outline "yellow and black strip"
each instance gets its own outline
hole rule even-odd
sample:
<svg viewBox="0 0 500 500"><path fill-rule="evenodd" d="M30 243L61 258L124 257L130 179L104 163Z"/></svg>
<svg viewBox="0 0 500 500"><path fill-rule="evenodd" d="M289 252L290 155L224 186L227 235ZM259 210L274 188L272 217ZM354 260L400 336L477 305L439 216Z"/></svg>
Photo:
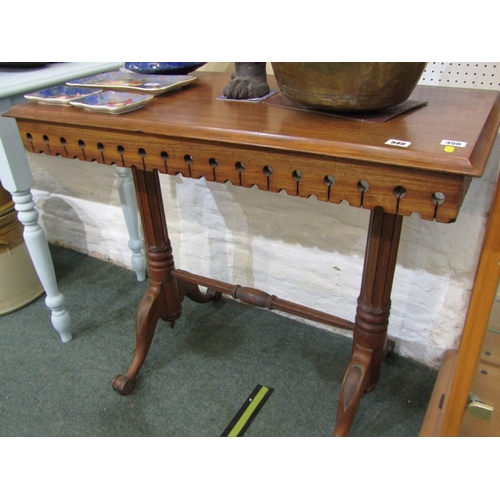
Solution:
<svg viewBox="0 0 500 500"><path fill-rule="evenodd" d="M261 385L257 385L240 409L221 435L221 437L241 437L246 431L274 390L274 389L266 387Z"/></svg>

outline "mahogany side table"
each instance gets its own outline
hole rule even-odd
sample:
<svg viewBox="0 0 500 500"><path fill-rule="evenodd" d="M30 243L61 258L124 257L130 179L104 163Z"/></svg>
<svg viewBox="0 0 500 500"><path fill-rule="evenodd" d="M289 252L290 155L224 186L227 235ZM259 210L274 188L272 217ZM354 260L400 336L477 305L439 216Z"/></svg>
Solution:
<svg viewBox="0 0 500 500"><path fill-rule="evenodd" d="M348 435L363 393L372 390L377 383L386 346L391 302L390 298L403 217L416 212L425 220L448 224L456 220L471 179L482 175L500 124L500 94L494 91L418 86L410 98L428 103L380 124L271 105L273 101L256 103L217 100L226 82L227 75L200 72L196 81L181 91L156 97L144 108L125 115L108 115L32 104L15 106L3 116L16 118L24 146L29 151L121 166L132 170L143 224L150 282L136 313L136 345L132 362L126 374L115 377L112 387L123 395L130 393L150 347L158 320L162 319L172 324L180 317L184 298L205 302L216 299L223 293L250 304L283 311L326 324L353 330L353 348L340 393L334 436ZM159 182L159 174L178 175L241 186L304 197L315 196L319 201L337 203L346 199L351 206L371 210L360 294L354 322L286 301L259 290L225 283L175 268Z"/></svg>

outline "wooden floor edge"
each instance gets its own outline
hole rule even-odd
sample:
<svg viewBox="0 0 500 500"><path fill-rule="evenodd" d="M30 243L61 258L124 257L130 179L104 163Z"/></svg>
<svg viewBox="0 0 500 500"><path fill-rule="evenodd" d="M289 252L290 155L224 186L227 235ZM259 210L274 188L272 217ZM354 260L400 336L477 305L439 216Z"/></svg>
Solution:
<svg viewBox="0 0 500 500"><path fill-rule="evenodd" d="M420 432L419 437L436 437L441 436L441 431L443 423L444 412L451 387L453 376L458 355L456 348L445 352L438 374Z"/></svg>

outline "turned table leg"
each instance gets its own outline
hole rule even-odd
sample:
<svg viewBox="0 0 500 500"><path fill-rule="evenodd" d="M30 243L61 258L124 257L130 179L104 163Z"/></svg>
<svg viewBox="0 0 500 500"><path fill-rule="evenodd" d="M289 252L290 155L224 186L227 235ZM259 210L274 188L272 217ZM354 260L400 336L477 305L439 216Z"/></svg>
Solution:
<svg viewBox="0 0 500 500"><path fill-rule="evenodd" d="M150 280L149 286L139 305L136 315L136 346L132 362L126 374L115 377L113 381L113 388L123 395L129 394L133 390L136 378L144 362L152 342L158 320L163 319L172 325L181 314L181 302L176 279L171 273L175 268L171 245L168 236L160 185L158 171L149 172L133 168L139 207L142 219L146 248L146 255Z"/></svg>
<svg viewBox="0 0 500 500"><path fill-rule="evenodd" d="M376 207L371 211L361 288L357 309L353 333L353 349L349 365L346 371L339 398L336 423L333 436L347 436L349 434L362 394L373 390L378 380L386 342L391 303L390 299L403 216L385 213L382 208Z"/></svg>
<svg viewBox="0 0 500 500"><path fill-rule="evenodd" d="M141 282L146 279L146 259L144 253L144 243L140 233L141 228L139 220L137 203L133 177L131 170L125 167L115 166L115 171L118 177L118 190L125 222L129 235L128 245L132 253L131 261L132 267L136 274L137 280Z"/></svg>
<svg viewBox="0 0 500 500"><path fill-rule="evenodd" d="M64 306L64 297L59 291L52 259L44 231L38 222L39 217L31 191L33 179L24 148L17 128L14 121L2 121L2 136L0 140L0 175L3 187L11 193L19 219L24 226L24 240L37 274L46 294L45 303L51 311L51 322L63 342L67 342L72 339L71 328L71 318Z"/></svg>

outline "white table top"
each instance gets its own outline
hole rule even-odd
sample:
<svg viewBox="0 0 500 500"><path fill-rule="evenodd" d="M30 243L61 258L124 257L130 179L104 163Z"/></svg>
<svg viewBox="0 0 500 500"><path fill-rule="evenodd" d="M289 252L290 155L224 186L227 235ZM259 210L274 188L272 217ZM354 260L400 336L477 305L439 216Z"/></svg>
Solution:
<svg viewBox="0 0 500 500"><path fill-rule="evenodd" d="M32 68L20 68L2 67L0 64L0 99L26 93L61 84L73 79L80 78L103 72L117 70L123 66L123 62L63 62L59 63L49 63L43 66Z"/></svg>

